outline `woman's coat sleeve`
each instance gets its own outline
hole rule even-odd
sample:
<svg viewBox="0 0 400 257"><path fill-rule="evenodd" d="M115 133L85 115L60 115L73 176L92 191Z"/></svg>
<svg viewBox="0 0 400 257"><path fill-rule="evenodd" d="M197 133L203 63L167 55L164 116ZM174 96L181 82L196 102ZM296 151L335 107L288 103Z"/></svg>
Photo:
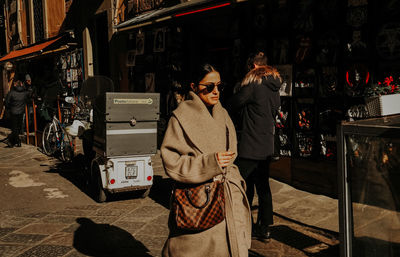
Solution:
<svg viewBox="0 0 400 257"><path fill-rule="evenodd" d="M193 184L205 182L222 173L223 171L219 165L216 158L216 153L200 153L195 147L183 130L177 119L173 115L169 122L167 130L161 148L161 155L167 175L176 181L180 182Z"/></svg>

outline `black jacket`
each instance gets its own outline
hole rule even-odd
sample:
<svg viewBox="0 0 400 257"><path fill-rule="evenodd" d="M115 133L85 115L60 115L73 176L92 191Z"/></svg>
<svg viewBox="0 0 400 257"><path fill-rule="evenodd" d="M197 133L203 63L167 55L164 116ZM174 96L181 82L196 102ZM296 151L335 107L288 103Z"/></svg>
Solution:
<svg viewBox="0 0 400 257"><path fill-rule="evenodd" d="M19 114L21 114L25 112L25 106L27 102L28 98L28 93L23 86L14 86L7 95L5 101L6 108L9 110L12 115Z"/></svg>
<svg viewBox="0 0 400 257"><path fill-rule="evenodd" d="M265 160L267 157L272 155L274 151L275 116L280 106L280 99L279 90L281 86L280 79L272 76L264 76L260 84L256 82L252 82L249 84L244 86L229 100L228 105L229 109L234 113L241 112L241 119L238 130L239 139L238 150L238 156L244 158L256 160Z"/></svg>

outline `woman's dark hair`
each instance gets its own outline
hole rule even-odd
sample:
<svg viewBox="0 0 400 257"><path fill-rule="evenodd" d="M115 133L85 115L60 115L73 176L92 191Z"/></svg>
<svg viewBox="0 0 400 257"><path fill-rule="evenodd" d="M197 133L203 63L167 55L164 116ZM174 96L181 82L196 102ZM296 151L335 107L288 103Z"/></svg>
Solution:
<svg viewBox="0 0 400 257"><path fill-rule="evenodd" d="M268 60L266 55L262 52L256 52L258 53L254 53L250 54L247 60L247 65L248 71L249 71L254 68L254 64L258 65L259 66L263 66L267 65Z"/></svg>
<svg viewBox="0 0 400 257"><path fill-rule="evenodd" d="M195 83L196 85L209 73L215 71L217 71L211 64L207 63L202 63L204 64L200 65L197 67L192 71L191 82Z"/></svg>
<svg viewBox="0 0 400 257"><path fill-rule="evenodd" d="M262 66L267 65L267 56L262 52L258 52L253 58L253 63L257 65Z"/></svg>

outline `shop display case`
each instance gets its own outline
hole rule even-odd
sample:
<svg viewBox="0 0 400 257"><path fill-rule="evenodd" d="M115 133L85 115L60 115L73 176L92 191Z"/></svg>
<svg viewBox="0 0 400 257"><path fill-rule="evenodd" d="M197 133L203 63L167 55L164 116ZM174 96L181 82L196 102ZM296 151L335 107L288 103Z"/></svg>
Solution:
<svg viewBox="0 0 400 257"><path fill-rule="evenodd" d="M341 257L359 256L372 257L394 257L400 256L400 115L361 120L350 122L343 122L338 127L338 150L339 207L339 213L341 248Z"/></svg>

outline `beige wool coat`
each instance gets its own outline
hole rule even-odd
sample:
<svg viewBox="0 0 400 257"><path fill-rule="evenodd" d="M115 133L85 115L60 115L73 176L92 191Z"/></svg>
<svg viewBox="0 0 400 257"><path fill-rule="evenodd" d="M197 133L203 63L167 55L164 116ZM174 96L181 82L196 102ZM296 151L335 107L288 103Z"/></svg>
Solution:
<svg viewBox="0 0 400 257"><path fill-rule="evenodd" d="M237 144L235 128L227 112L219 103L214 106L211 115L206 106L196 94L190 91L190 97L174 111L169 123L161 148L161 154L167 175L176 181L186 183L201 183L220 175L225 171L219 165L216 158L216 153L226 151L227 127L229 132L229 150L235 152L237 157ZM176 228L173 215L170 215L170 234L164 246L162 254L165 257L246 257L251 244L251 219L249 205L245 193L245 183L233 161L226 170L225 196L226 202L226 217L224 221L209 229L201 232L191 233L180 230Z"/></svg>

